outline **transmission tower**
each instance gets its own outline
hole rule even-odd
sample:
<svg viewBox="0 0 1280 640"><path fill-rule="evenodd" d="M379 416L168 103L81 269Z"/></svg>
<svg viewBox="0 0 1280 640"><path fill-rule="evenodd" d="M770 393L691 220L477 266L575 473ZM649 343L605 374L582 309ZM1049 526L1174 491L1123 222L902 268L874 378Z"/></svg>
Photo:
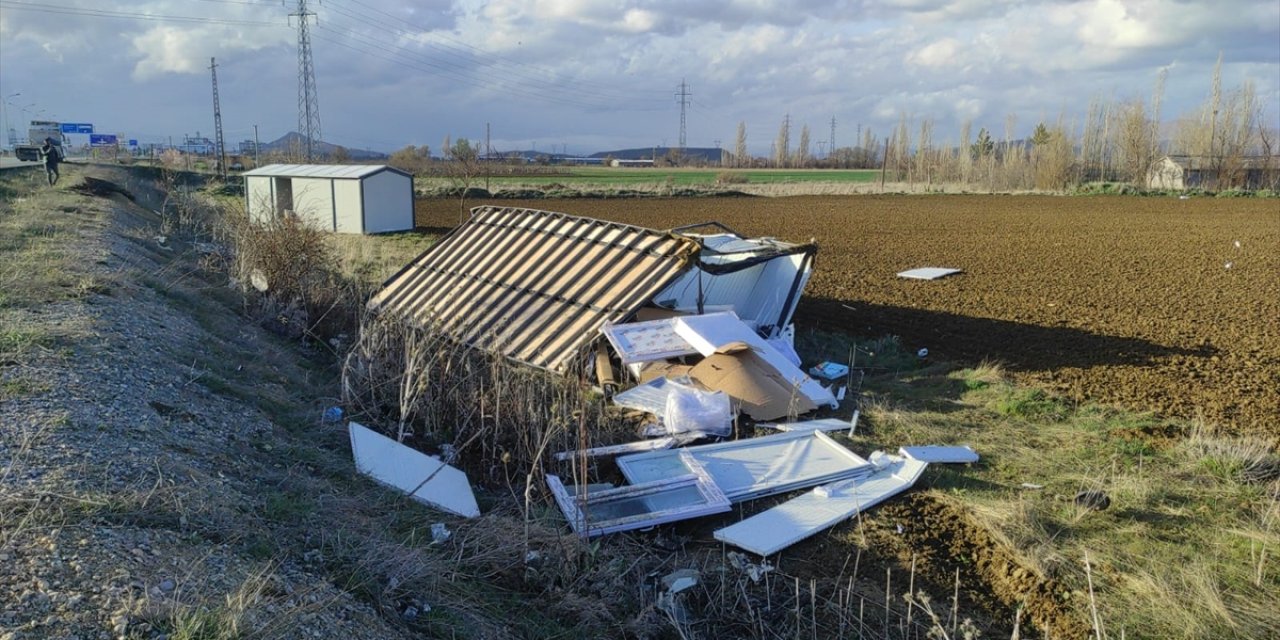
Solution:
<svg viewBox="0 0 1280 640"><path fill-rule="evenodd" d="M302 136L306 162L311 163L321 138L321 133L316 86L308 23L308 18L316 14L307 8L307 0L298 0L295 12L288 15L298 18L298 61L299 67L298 90L298 133Z"/></svg>
<svg viewBox="0 0 1280 640"><path fill-rule="evenodd" d="M830 134L828 150L829 148L829 154L834 154L835 148L836 150L835 143L836 118L833 116L830 122Z"/></svg>
<svg viewBox="0 0 1280 640"><path fill-rule="evenodd" d="M225 180L227 176L225 151L220 103L216 70L216 59L211 56L211 64L213 105L215 125L215 150L217 161L217 174Z"/></svg>
<svg viewBox="0 0 1280 640"><path fill-rule="evenodd" d="M686 146L686 109L689 102L688 98L692 95L688 90L686 83L683 78L678 90L675 95L680 106L679 150L683 151Z"/></svg>

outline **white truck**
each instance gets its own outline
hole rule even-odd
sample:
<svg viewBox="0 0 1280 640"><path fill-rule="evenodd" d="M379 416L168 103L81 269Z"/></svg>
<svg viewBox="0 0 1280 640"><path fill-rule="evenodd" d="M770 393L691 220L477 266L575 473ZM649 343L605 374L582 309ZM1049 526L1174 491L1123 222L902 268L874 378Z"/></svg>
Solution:
<svg viewBox="0 0 1280 640"><path fill-rule="evenodd" d="M59 122L51 121L31 121L28 133L28 144L16 145L14 149L16 158L21 161L30 161L37 162L41 160L40 150L46 139L51 138L61 153L63 144L65 139ZM61 157L66 157L64 152Z"/></svg>

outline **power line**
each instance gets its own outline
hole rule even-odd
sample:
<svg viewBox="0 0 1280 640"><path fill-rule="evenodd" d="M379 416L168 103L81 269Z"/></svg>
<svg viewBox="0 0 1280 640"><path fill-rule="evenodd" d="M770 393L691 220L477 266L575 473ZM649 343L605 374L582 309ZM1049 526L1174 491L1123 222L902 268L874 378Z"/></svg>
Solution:
<svg viewBox="0 0 1280 640"><path fill-rule="evenodd" d="M13 10L21 10L56 14L106 18L155 21L160 22L185 22L244 26L269 26L276 27L285 25L275 22L171 15L71 7L13 0L0 0L0 7Z"/></svg>

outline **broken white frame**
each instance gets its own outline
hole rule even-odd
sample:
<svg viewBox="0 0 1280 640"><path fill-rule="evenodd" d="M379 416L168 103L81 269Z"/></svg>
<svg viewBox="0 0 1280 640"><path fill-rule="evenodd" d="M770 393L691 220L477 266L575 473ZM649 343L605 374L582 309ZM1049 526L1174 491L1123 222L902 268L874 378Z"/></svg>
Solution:
<svg viewBox="0 0 1280 640"><path fill-rule="evenodd" d="M760 437L684 448L680 450L654 451L619 457L615 462L630 482L640 484L697 470L708 475L731 501L738 502L871 473L871 464L820 431L803 430Z"/></svg>
<svg viewBox="0 0 1280 640"><path fill-rule="evenodd" d="M647 362L694 354L698 352L675 331L674 318L665 318L656 320L604 325L600 330L612 345L624 365Z"/></svg>
<svg viewBox="0 0 1280 640"><path fill-rule="evenodd" d="M576 533L584 538L646 527L724 512L731 509L728 498L695 461L686 460L690 473L639 484L598 491L572 491L556 476L550 473L546 477L548 485L559 507ZM609 504L616 504L629 500L644 509L636 513L594 520L599 512L606 511ZM688 489L694 489L699 497L695 500L687 500Z"/></svg>

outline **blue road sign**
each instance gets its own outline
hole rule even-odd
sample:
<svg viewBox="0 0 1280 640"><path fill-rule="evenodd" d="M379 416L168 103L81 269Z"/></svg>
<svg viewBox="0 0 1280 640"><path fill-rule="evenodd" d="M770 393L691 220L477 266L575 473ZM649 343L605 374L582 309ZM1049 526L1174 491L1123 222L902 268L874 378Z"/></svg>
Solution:
<svg viewBox="0 0 1280 640"><path fill-rule="evenodd" d="M128 146L133 147L137 147L138 145L138 140L136 139L129 139L128 142Z"/></svg>
<svg viewBox="0 0 1280 640"><path fill-rule="evenodd" d="M112 134L90 134L90 146L100 147L115 146L118 144L117 136Z"/></svg>
<svg viewBox="0 0 1280 640"><path fill-rule="evenodd" d="M93 134L93 124L77 124L76 133L81 134Z"/></svg>
<svg viewBox="0 0 1280 640"><path fill-rule="evenodd" d="M61 133L80 134L93 134L93 125L90 123L61 123Z"/></svg>

